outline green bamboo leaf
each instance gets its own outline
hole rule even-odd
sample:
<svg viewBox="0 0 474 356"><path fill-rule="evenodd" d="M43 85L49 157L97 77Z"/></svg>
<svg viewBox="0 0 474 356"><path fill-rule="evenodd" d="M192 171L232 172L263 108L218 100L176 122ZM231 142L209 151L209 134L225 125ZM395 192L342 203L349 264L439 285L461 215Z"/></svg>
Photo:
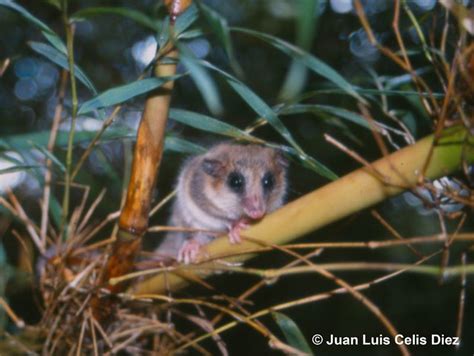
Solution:
<svg viewBox="0 0 474 356"><path fill-rule="evenodd" d="M247 34L258 38L264 41L288 55L294 59L296 59L303 63L312 71L327 79L353 97L366 104L366 100L359 95L352 84L351 84L335 70L325 63L307 52L296 46L279 38L261 32L243 28L236 27L232 27L231 30L237 32Z"/></svg>
<svg viewBox="0 0 474 356"><path fill-rule="evenodd" d="M128 18L134 21L138 24L146 28L148 28L156 32L161 28L161 24L159 21L155 20L142 12L128 8L120 7L90 7L77 11L70 17L74 20L79 21L97 16L104 15L116 15Z"/></svg>
<svg viewBox="0 0 474 356"><path fill-rule="evenodd" d="M5 289L9 278L10 270L7 261L7 256L3 246L3 242L4 241L0 240L0 271L3 271L0 274L0 297L5 298ZM3 306L0 310L0 333L3 334L8 322ZM10 215L6 209L2 206L0 206L0 213L6 216Z"/></svg>
<svg viewBox="0 0 474 356"><path fill-rule="evenodd" d="M19 166L14 166L2 169L0 169L0 175L3 174L12 173L29 170L32 169L39 168L42 166L36 165L17 165Z"/></svg>
<svg viewBox="0 0 474 356"><path fill-rule="evenodd" d="M208 108L213 115L219 115L223 112L223 108L221 98L215 82L206 69L199 62L189 49L182 45L177 45L181 55L180 58L181 63L188 69L189 73L193 80Z"/></svg>
<svg viewBox="0 0 474 356"><path fill-rule="evenodd" d="M296 114L310 113L317 114L322 112L327 113L332 115L349 121L354 123L367 129L372 129L372 128L364 117L354 112L336 107L332 106L316 104L295 104L284 107L278 112L283 115ZM375 125L374 128L378 128Z"/></svg>
<svg viewBox="0 0 474 356"><path fill-rule="evenodd" d="M386 89L393 89L397 87L399 87L406 84L410 84L413 80L413 76L420 76L424 74L429 73L433 71L433 67L423 67L415 70L411 73L403 74L398 76L394 76L387 79L384 85Z"/></svg>
<svg viewBox="0 0 474 356"><path fill-rule="evenodd" d="M206 151L203 147L195 144L189 141L173 136L167 135L165 139L165 150L175 151L180 153L191 154L200 154Z"/></svg>
<svg viewBox="0 0 474 356"><path fill-rule="evenodd" d="M17 150L28 149L32 148L30 142L34 142L39 146L46 147L49 141L50 131L46 130L30 133L4 136L0 136L0 146L7 148L13 148ZM120 127L109 127L102 135L101 142L119 139L131 138L135 138L135 133L128 128ZM89 142L97 135L96 131L77 131L74 137L74 144L85 143ZM58 147L63 147L67 146L69 134L67 131L59 131L57 136L56 145Z"/></svg>
<svg viewBox="0 0 474 356"><path fill-rule="evenodd" d="M7 256L4 249L3 245L4 244L0 242L0 268L3 269L7 264ZM2 287L0 287L0 296L3 296L3 284L1 282L0 284Z"/></svg>
<svg viewBox="0 0 474 356"><path fill-rule="evenodd" d="M248 139L253 137L251 135L231 125L224 122L205 115L189 111L178 109L171 109L169 113L170 119L174 120L188 126L204 131L214 133L221 135L239 139Z"/></svg>
<svg viewBox="0 0 474 356"><path fill-rule="evenodd" d="M55 48L45 43L37 42L29 42L28 45L36 52L40 54L59 66L64 69L69 70L69 64L66 55ZM95 87L88 77L84 73L76 64L74 68L76 78L90 90L94 95L98 93Z"/></svg>
<svg viewBox="0 0 474 356"><path fill-rule="evenodd" d="M308 355L313 355L311 348L305 338L303 334L299 328L293 320L284 314L279 312L271 312L272 316L282 331L289 345Z"/></svg>
<svg viewBox="0 0 474 356"><path fill-rule="evenodd" d="M39 151L49 159L64 173L66 172L66 169L63 163L55 156L45 147L43 146L39 146L38 144L34 143L32 143L32 146L39 150Z"/></svg>
<svg viewBox="0 0 474 356"><path fill-rule="evenodd" d="M227 20L217 12L202 3L198 3L200 9L209 25L226 52L231 67L237 75L237 76L242 77L243 75L243 71L235 57L229 26ZM314 1L312 0L304 0L307 1Z"/></svg>
<svg viewBox="0 0 474 356"><path fill-rule="evenodd" d="M273 127L294 147L299 150L301 150L289 131L270 106L265 103L260 97L247 86L236 78L206 61L201 61L203 65L215 71L223 76L227 82L246 103L260 116L266 119L270 124Z"/></svg>
<svg viewBox="0 0 474 356"><path fill-rule="evenodd" d="M56 9L61 10L61 0L42 0L44 1L52 6L54 6Z"/></svg>
<svg viewBox="0 0 474 356"><path fill-rule="evenodd" d="M174 28L174 36L179 37L181 33L185 32L196 20L198 17L198 12L197 7L193 2L184 13L180 14L177 18ZM161 31L158 35L157 42L160 49L169 41L170 37L170 19L168 15L163 22L161 29Z"/></svg>
<svg viewBox="0 0 474 356"><path fill-rule="evenodd" d="M110 89L102 93L90 100L82 104L78 112L79 115L87 114L97 109L119 104L137 96L151 91L160 87L169 81L175 80L183 75L175 75L175 76L156 78L148 78Z"/></svg>
<svg viewBox="0 0 474 356"><path fill-rule="evenodd" d="M121 180L120 176L117 174L116 170L110 162L103 150L103 146L98 146L94 151L94 158L101 167L100 174L107 178L108 182L108 187L112 189L112 190L116 190L120 191L121 187L122 187Z"/></svg>
<svg viewBox="0 0 474 356"><path fill-rule="evenodd" d="M65 55L67 55L67 49L65 45L62 41L56 34L46 31L42 31L43 36L53 45L53 47L61 53Z"/></svg>
<svg viewBox="0 0 474 356"><path fill-rule="evenodd" d="M440 99L444 98L445 94L433 92L433 93L424 92L420 92L412 90L398 90L376 89L354 88L358 93L365 95L375 95L398 96L407 97L411 96L422 97L430 97L431 95L436 99ZM331 94L342 95L346 95L348 94L340 89L332 88L334 89L321 89L313 91L306 93L299 98L299 102L303 98L315 97L319 95Z"/></svg>
<svg viewBox="0 0 474 356"><path fill-rule="evenodd" d="M50 43L59 51L63 53L67 53L66 47L58 35L49 27L43 22L29 12L24 8L18 4L10 0L0 0L0 6L4 6L9 8L15 11L28 21L36 26L40 28L43 34Z"/></svg>
<svg viewBox="0 0 474 356"><path fill-rule="evenodd" d="M18 13L27 20L41 29L41 30L53 33L53 31L43 22L36 17L34 16L24 8L18 4L11 0L0 0L0 6L4 6L16 11Z"/></svg>
<svg viewBox="0 0 474 356"><path fill-rule="evenodd" d="M202 30L198 29L194 29L192 30L186 31L180 34L177 38L182 40L183 39L188 40L198 38L198 37L202 37L204 34L204 32Z"/></svg>
<svg viewBox="0 0 474 356"><path fill-rule="evenodd" d="M175 30L177 35L185 31L195 22L198 17L198 11L197 7L193 2L186 10L186 11L178 16L175 25Z"/></svg>
<svg viewBox="0 0 474 356"><path fill-rule="evenodd" d="M279 146L283 151L293 156L301 162L302 166L315 172L318 174L331 180L335 180L339 178L337 174L336 174L330 169L328 167L311 156L300 152L291 147L287 146Z"/></svg>
<svg viewBox="0 0 474 356"><path fill-rule="evenodd" d="M57 227L60 227L62 222L62 207L57 198L52 194L51 193L50 198L49 211L53 219L52 219Z"/></svg>
<svg viewBox="0 0 474 356"><path fill-rule="evenodd" d="M309 52L315 36L319 13L317 11L320 7L319 0L302 0L295 3L298 9L298 17L296 20L297 33L296 44L301 48ZM306 84L308 75L307 76L308 71L304 63L297 59L293 59L289 69L284 83L278 96L282 102L294 97L299 94Z"/></svg>
<svg viewBox="0 0 474 356"><path fill-rule="evenodd" d="M201 60L201 63L205 66L215 71L223 76L227 82L256 113L261 117L267 120L270 125L293 147L293 153L305 166L310 168L319 174L331 180L337 179L337 175L324 165L308 155L304 151L293 138L290 132L279 118L276 112L255 93L250 88L240 81L226 72L218 68L206 61Z"/></svg>

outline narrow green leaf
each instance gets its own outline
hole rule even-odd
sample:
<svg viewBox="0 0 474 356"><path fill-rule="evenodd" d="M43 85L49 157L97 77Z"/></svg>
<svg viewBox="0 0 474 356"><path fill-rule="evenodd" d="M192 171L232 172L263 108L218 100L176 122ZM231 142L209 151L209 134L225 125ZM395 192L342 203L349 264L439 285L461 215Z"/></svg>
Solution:
<svg viewBox="0 0 474 356"><path fill-rule="evenodd" d="M206 61L201 60L201 63L205 66L215 71L223 76L227 82L256 113L261 117L267 120L270 125L292 146L294 150L293 154L306 166L309 167L319 174L331 180L337 179L337 175L315 159L307 155L294 139L289 131L280 119L275 111L268 105L255 93L246 85L226 72L218 68Z"/></svg>
<svg viewBox="0 0 474 356"><path fill-rule="evenodd" d="M174 120L183 124L203 131L210 132L225 136L241 139L247 139L253 137L245 132L231 125L224 122L205 115L189 111L178 109L171 109L169 113L170 119Z"/></svg>
<svg viewBox="0 0 474 356"><path fill-rule="evenodd" d="M175 76L156 78L149 78L137 81L121 86L110 89L102 93L90 100L82 104L78 112L79 115L89 113L97 109L119 104L137 96L151 91L160 87L167 82L181 77L181 75L175 75Z"/></svg>
<svg viewBox="0 0 474 356"><path fill-rule="evenodd" d="M19 166L14 166L2 169L0 169L0 175L3 174L13 173L23 171L29 170L30 169L39 168L42 166L36 165L17 165Z"/></svg>
<svg viewBox="0 0 474 356"><path fill-rule="evenodd" d="M183 40L181 39L191 40L189 39L194 39L200 37L201 37L205 34L204 33L202 30L198 29L194 29L192 30L186 31L180 34L177 38Z"/></svg>
<svg viewBox="0 0 474 356"><path fill-rule="evenodd" d="M298 159L304 167L313 171L322 176L327 178L331 180L335 180L339 178L337 174L336 174L330 169L328 167L311 156L304 153L303 154L291 147L285 146L283 150Z"/></svg>
<svg viewBox="0 0 474 356"><path fill-rule="evenodd" d="M239 77L243 77L243 71L235 57L229 26L227 20L217 12L202 3L199 2L199 7L205 18L211 27L212 30L221 44L223 46L229 60L230 66ZM314 1L312 0L304 0L307 1Z"/></svg>
<svg viewBox="0 0 474 356"><path fill-rule="evenodd" d="M273 127L293 146L298 149L300 149L298 145L288 130L270 106L265 103L262 99L247 86L236 78L206 61L200 61L204 65L220 74L225 78L227 82L246 103L260 116L268 121L272 127Z"/></svg>
<svg viewBox="0 0 474 356"><path fill-rule="evenodd" d="M335 70L325 63L302 49L279 38L261 32L243 28L233 27L230 30L250 35L260 39L280 50L294 59L296 59L303 63L312 71L327 79L350 95L362 102L366 104L366 100L359 95L352 84L351 84Z"/></svg>
<svg viewBox="0 0 474 356"><path fill-rule="evenodd" d="M55 156L49 151L48 151L46 147L42 146L40 146L37 144L33 142L32 141L32 146L39 150L39 151L49 159L64 173L66 172L66 169L63 163Z"/></svg>
<svg viewBox="0 0 474 356"><path fill-rule="evenodd" d="M34 142L39 146L46 147L49 141L50 131L46 130L30 133L5 136L0 136L0 146L12 148L18 150L31 148L30 142ZM101 142L105 141L135 137L135 132L134 132L128 128L120 127L109 127L102 135ZM96 136L96 131L77 131L74 137L74 144L89 142ZM58 147L64 147L67 145L69 133L66 131L59 131L57 136L56 145Z"/></svg>
<svg viewBox="0 0 474 356"><path fill-rule="evenodd" d="M171 136L167 135L165 139L165 150L175 151L180 153L193 154L200 154L206 151L203 147L195 144L189 141L179 138L175 136Z"/></svg>
<svg viewBox="0 0 474 356"><path fill-rule="evenodd" d="M0 0L0 6L4 6L16 11L18 13L27 20L41 29L41 30L53 33L53 31L43 22L36 17L34 16L24 8L18 4L11 0Z"/></svg>
<svg viewBox="0 0 474 356"><path fill-rule="evenodd" d="M228 80L229 85L236 91L255 112L265 119L295 148L299 149L299 146L293 138L289 131L279 118L277 114L258 96L247 86L241 82L236 80Z"/></svg>
<svg viewBox="0 0 474 356"><path fill-rule="evenodd" d="M178 38L180 34L187 30L196 20L198 17L198 12L197 7L194 3L186 9L186 11L178 16L174 28L174 35ZM161 27L161 31L158 35L157 41L160 48L161 48L169 41L170 37L170 32L169 34L170 26L170 19L168 15L163 22Z"/></svg>
<svg viewBox="0 0 474 356"><path fill-rule="evenodd" d="M282 331L289 345L309 355L313 355L312 350L305 338L303 334L299 328L293 320L284 314L279 312L272 312L272 316Z"/></svg>
<svg viewBox="0 0 474 356"><path fill-rule="evenodd" d="M4 249L3 244L4 243L0 242L0 267L3 268L6 266L7 262L7 257ZM3 288L0 287L0 296L3 296ZM4 286L3 285L1 282L0 285Z"/></svg>
<svg viewBox="0 0 474 356"><path fill-rule="evenodd" d="M5 298L5 290L8 280L10 276L10 270L7 261L7 256L5 250L3 246L3 242L4 241L0 240L0 272L1 270L0 277L0 297ZM3 306L0 310L0 333L3 334L8 322L5 311L4 311ZM0 209L0 213L4 214L4 210L7 210L2 206ZM5 216L8 216L9 213L5 212Z"/></svg>
<svg viewBox="0 0 474 356"><path fill-rule="evenodd" d="M69 66L68 61L66 55L55 48L45 43L37 42L28 42L29 46L36 52L42 55L51 61L59 66L64 69L69 70ZM79 67L75 64L75 74L76 78L90 90L93 94L97 94L95 87L89 79Z"/></svg>
<svg viewBox="0 0 474 356"><path fill-rule="evenodd" d="M156 32L161 28L161 23L157 20L155 20L142 12L130 8L118 7L90 7L78 11L71 16L72 19L78 21L90 18L101 15L116 15L128 18L134 21L138 24L146 28L148 28Z"/></svg>
<svg viewBox="0 0 474 356"><path fill-rule="evenodd" d="M177 35L185 31L195 22L198 17L198 11L197 7L193 2L186 10L186 11L178 16L175 25L175 30Z"/></svg>
<svg viewBox="0 0 474 356"><path fill-rule="evenodd" d="M43 0L47 3L55 7L56 9L61 10L61 0Z"/></svg>
<svg viewBox="0 0 474 356"><path fill-rule="evenodd" d="M188 69L189 73L198 89L210 112L214 115L219 115L223 113L223 108L220 95L215 82L208 72L197 60L190 50L182 45L177 45L181 55L180 58L181 63Z"/></svg>
<svg viewBox="0 0 474 356"><path fill-rule="evenodd" d="M49 211L52 217L54 222L57 227L60 227L62 222L62 207L57 198L52 194L51 193L50 198Z"/></svg>
<svg viewBox="0 0 474 356"><path fill-rule="evenodd" d="M366 119L362 116L354 112L336 107L332 106L315 104L293 104L285 107L278 112L283 115L294 114L310 113L317 114L321 112L327 113L347 120L352 122L358 125L368 129L372 129L372 127L368 124Z"/></svg>
<svg viewBox="0 0 474 356"><path fill-rule="evenodd" d="M101 167L100 174L107 177L108 183L108 187L116 190L120 191L121 187L122 187L121 180L120 176L117 174L116 170L110 162L103 150L103 146L98 146L94 152L94 158Z"/></svg>
<svg viewBox="0 0 474 356"><path fill-rule="evenodd" d="M442 99L445 95L441 93L432 92L434 93L420 92L412 90L397 90L375 89L371 89L359 88L355 87L354 89L360 94L369 95L378 95L397 96L408 97L406 96L429 97L432 95L434 99ZM310 92L306 93L299 98L300 101L303 98L308 98L326 94L334 94L338 95L347 94L346 92L339 89L320 89Z"/></svg>
<svg viewBox="0 0 474 356"><path fill-rule="evenodd" d="M42 33L47 40L53 45L53 47L61 53L65 55L67 55L67 50L66 46L62 41L56 34L46 31L42 31Z"/></svg>
<svg viewBox="0 0 474 356"><path fill-rule="evenodd" d="M313 42L316 31L316 27L318 22L318 17L317 10L320 7L319 0L302 0L295 3L298 9L298 17L296 20L297 33L296 44L301 48L307 51L309 51ZM282 102L294 97L299 94L304 87L307 81L307 69L304 63L297 59L293 59L289 69L284 83L278 96Z"/></svg>
<svg viewBox="0 0 474 356"><path fill-rule="evenodd" d="M385 83L385 88L388 89L393 89L412 82L413 81L413 77L414 75L419 76L433 71L433 67L423 67L417 69L411 73L403 74L398 76L394 76L387 79Z"/></svg>
<svg viewBox="0 0 474 356"><path fill-rule="evenodd" d="M50 43L58 50L66 54L66 48L64 44L58 35L49 27L43 22L29 12L24 8L18 4L10 0L0 0L0 6L4 6L14 10L27 20L33 24L41 29L43 34Z"/></svg>

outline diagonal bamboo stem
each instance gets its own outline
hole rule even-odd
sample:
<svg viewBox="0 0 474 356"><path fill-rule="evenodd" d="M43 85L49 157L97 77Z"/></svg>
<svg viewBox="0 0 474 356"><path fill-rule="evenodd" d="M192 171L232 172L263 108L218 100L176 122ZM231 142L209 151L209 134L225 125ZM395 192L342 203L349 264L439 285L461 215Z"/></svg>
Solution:
<svg viewBox="0 0 474 356"><path fill-rule="evenodd" d="M447 175L459 169L465 160L474 161L474 148L472 140L464 128L457 127L444 131L430 155L434 137L430 136L373 163L368 167L364 167L349 174L286 205L246 231L244 235L252 239L261 240L271 244L283 244L322 227L373 205L413 187L422 182L424 178L434 179ZM169 290L175 291L187 285L189 280L194 280L198 277L207 277L210 273L204 269L196 271L178 269L175 273L163 273L139 283L131 290L135 294L163 293ZM230 245L227 239L218 238L205 248L211 260L235 253L241 254L258 246L254 242L246 241L238 245ZM245 254L232 258L232 261L245 261L253 256ZM430 160L424 177L420 175L429 156ZM211 264L216 262L205 262Z"/></svg>

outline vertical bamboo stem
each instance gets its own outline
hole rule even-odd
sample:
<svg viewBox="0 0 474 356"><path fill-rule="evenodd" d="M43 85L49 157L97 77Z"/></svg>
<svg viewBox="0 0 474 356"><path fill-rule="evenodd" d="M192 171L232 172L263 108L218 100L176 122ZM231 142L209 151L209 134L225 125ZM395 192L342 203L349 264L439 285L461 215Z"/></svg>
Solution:
<svg viewBox="0 0 474 356"><path fill-rule="evenodd" d="M108 284L109 279L130 272L133 268L135 258L141 247L141 238L147 229L151 203L152 192L155 186L163 152L166 127L172 91L174 85L174 81L170 81L150 94L147 99L138 131L132 166L132 170L125 203L119 219L119 229L116 240L99 282L100 286L107 288L110 292L115 293L122 291L126 285L112 285ZM156 58L165 58L165 61L158 61L154 69L154 75L158 77L173 76L176 72L178 53L175 47L170 42L159 50ZM91 302L96 318L103 319L111 314L111 300L101 301L97 296ZM170 33L173 32L174 23L178 14L182 12L190 5L191 1L168 0L171 18L170 27Z"/></svg>

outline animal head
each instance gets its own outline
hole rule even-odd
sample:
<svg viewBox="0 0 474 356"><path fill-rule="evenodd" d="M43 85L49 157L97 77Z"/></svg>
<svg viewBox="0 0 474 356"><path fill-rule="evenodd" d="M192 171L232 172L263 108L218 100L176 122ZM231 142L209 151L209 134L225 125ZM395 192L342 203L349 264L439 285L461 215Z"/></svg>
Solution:
<svg viewBox="0 0 474 356"><path fill-rule="evenodd" d="M227 212L230 219L236 219L244 217L256 220L262 218L265 214L274 210L281 206L286 195L287 181L286 177L288 162L281 152L271 148L255 145L221 144L213 148L202 157L201 168L205 175L206 183L204 187L206 196L222 211Z"/></svg>

